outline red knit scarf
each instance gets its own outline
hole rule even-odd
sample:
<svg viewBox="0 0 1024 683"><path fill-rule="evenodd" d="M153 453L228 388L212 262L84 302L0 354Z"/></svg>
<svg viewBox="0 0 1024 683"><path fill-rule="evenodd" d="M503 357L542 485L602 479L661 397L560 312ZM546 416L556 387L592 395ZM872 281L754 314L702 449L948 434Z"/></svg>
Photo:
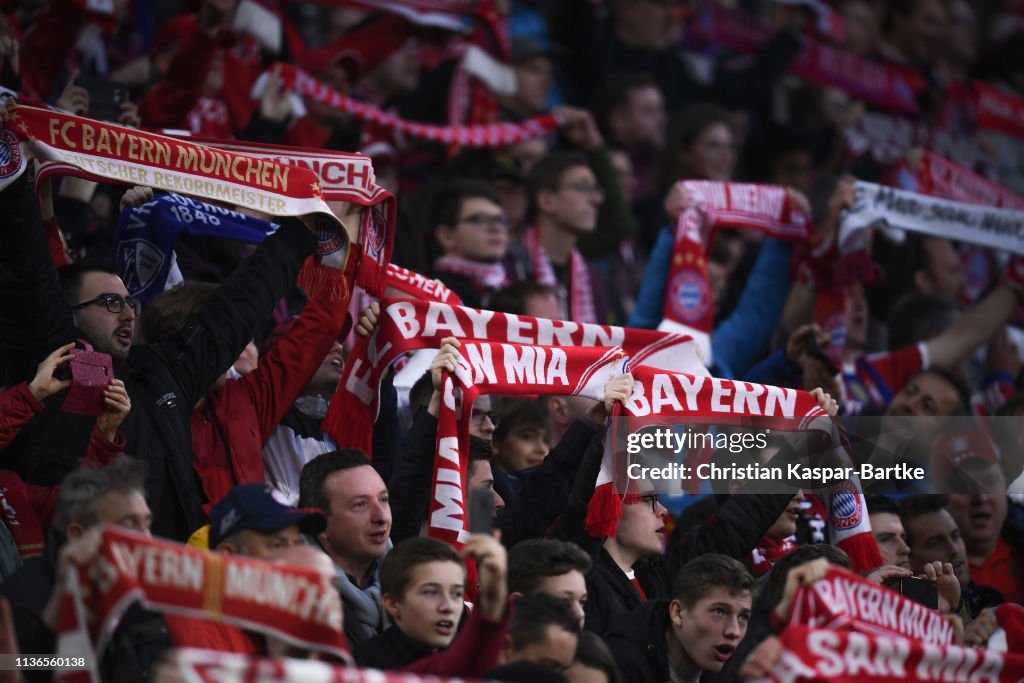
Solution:
<svg viewBox="0 0 1024 683"><path fill-rule="evenodd" d="M219 620L238 627L268 635L305 649L313 650L349 661L348 648L343 629L340 603L330 582L315 571L211 552L158 539L147 538L133 532L110 527L104 530L99 553L90 564L70 573L63 598L58 635L58 654L83 656L83 648L95 649L95 654L85 656L90 664L98 662L127 606L139 600L148 608L189 617Z"/></svg>
<svg viewBox="0 0 1024 683"><path fill-rule="evenodd" d="M780 541L776 541L764 535L759 546L753 549L748 556L748 562L755 576L759 577L769 573L776 562L798 546L794 537L790 536Z"/></svg>
<svg viewBox="0 0 1024 683"><path fill-rule="evenodd" d="M949 645L954 637L954 626L936 611L904 597L897 592L834 565L823 578L799 590L794 600L789 624L834 629L847 629L880 635L898 635L928 644Z"/></svg>
<svg viewBox="0 0 1024 683"><path fill-rule="evenodd" d="M465 540L468 530L465 506L469 456L469 423L473 401L481 394L515 395L576 395L603 401L605 385L611 377L625 372L625 354L620 347L561 347L473 341L461 343L459 363L454 373L445 373L439 412L432 497L428 526L430 536L457 545Z"/></svg>
<svg viewBox="0 0 1024 683"><path fill-rule="evenodd" d="M635 382L633 392L623 407L616 405L615 414L626 417L626 427L631 433L645 424L651 424L662 418L677 420L677 424L702 418L705 423L742 423L745 418L758 417L771 423L771 418L815 418L824 414L810 394L796 390L713 378L702 368L693 368L694 374L638 365L631 357L629 366ZM615 437L606 439L604 456L585 522L586 532L595 537L614 536L623 505L637 502L637 492L622 486L630 481L626 474L627 461L615 452ZM775 420L784 426L786 421Z"/></svg>
<svg viewBox="0 0 1024 683"><path fill-rule="evenodd" d="M370 337L358 339L347 359L341 380L322 425L324 432L340 446L356 448L371 452L371 436L378 409L381 380L389 365L405 353L422 349L439 349L443 338L453 335L459 339L541 345L622 347L635 363L653 364L657 367L702 368L695 345L690 337L649 330L594 325L505 314L434 302L387 299L381 301L382 310L378 327Z"/></svg>
<svg viewBox="0 0 1024 683"><path fill-rule="evenodd" d="M405 298L417 299L457 305L462 303L460 297L453 292L443 283L436 279L430 279L417 272L389 263L387 269L387 287L398 292Z"/></svg>
<svg viewBox="0 0 1024 683"><path fill-rule="evenodd" d="M821 431L831 444L827 450L831 459L838 458L841 466L852 466L847 443L832 421L809 393L793 389L728 380L701 375L661 370L654 367L636 367L631 358L630 367L635 383L633 392L620 412L625 418L625 428L632 432L649 424L728 424L788 431ZM829 541L846 551L856 571L867 571L882 565L883 561L872 532L858 476L830 487L825 500L828 516ZM612 438L606 440L605 452L594 495L589 506L585 524L588 534L597 537L614 535L623 505L636 502L636 491L627 489L630 479L626 476L627 454L615 453L616 440Z"/></svg>
<svg viewBox="0 0 1024 683"><path fill-rule="evenodd" d="M898 636L869 634L812 628L794 625L786 628L782 635L783 653L771 676L764 680L784 683L891 683L895 681L907 681L911 683L939 683L943 681L984 681L996 683L1018 683L1024 676L1024 655L951 645L926 645L919 641Z"/></svg>
<svg viewBox="0 0 1024 683"><path fill-rule="evenodd" d="M724 227L756 230L770 237L779 239L802 240L808 236L808 217L794 206L786 188L774 186L704 181L680 181L680 186L691 196L691 205L679 215L671 264L665 291L663 330L692 334L701 345L708 363L712 363L710 341L714 318L714 304L707 271L707 257L717 229Z"/></svg>
<svg viewBox="0 0 1024 683"><path fill-rule="evenodd" d="M155 188L233 204L276 216L321 214L337 221L325 203L315 175L310 171L207 147L186 141L75 116L24 106L14 106L11 119L0 132L0 189L23 173L30 158L61 163L65 173L92 180L147 185Z"/></svg>
<svg viewBox="0 0 1024 683"><path fill-rule="evenodd" d="M382 296L387 266L391 260L397 215L397 202L391 193L376 183L371 159L365 155L303 147L293 147L242 141L198 140L203 144L214 148L307 169L315 174L324 200L331 202L346 202L365 207L357 225L345 226L350 240L361 245L356 283L375 296Z"/></svg>
<svg viewBox="0 0 1024 683"><path fill-rule="evenodd" d="M951 160L927 150L923 150L917 169L904 167L906 175L900 175L899 180L908 182L896 184L901 187L928 195L962 202L1020 210L1024 210L1024 197L1001 185Z"/></svg>
<svg viewBox="0 0 1024 683"><path fill-rule="evenodd" d="M270 68L281 77L284 86L318 102L329 105L363 120L385 128L397 131L414 138L463 147L489 148L504 147L545 135L554 131L562 124L554 114L547 114L517 123L499 123L462 126L441 126L404 120L371 104L348 97L315 80L312 76L289 64L277 63Z"/></svg>
<svg viewBox="0 0 1024 683"><path fill-rule="evenodd" d="M1024 99L1018 95L1008 93L996 87L981 81L974 81L973 85L975 93L979 128L990 130L1024 140Z"/></svg>
<svg viewBox="0 0 1024 683"><path fill-rule="evenodd" d="M564 318L583 323L598 323L597 316L594 306L592 286L586 262L577 249L573 248L569 253L568 274L568 309ZM550 259L545 250L537 228L533 226L524 232L523 241L530 259L531 268L535 282L557 288L558 284Z"/></svg>
<svg viewBox="0 0 1024 683"><path fill-rule="evenodd" d="M897 593L840 568L831 567L825 577L798 590L788 624L782 632L783 654L768 680L807 683L885 683L897 680L924 683L955 680L1016 682L1024 678L1024 658L1016 648L1001 650L996 633L988 650L950 645L954 637L954 627L938 613L903 597Z"/></svg>

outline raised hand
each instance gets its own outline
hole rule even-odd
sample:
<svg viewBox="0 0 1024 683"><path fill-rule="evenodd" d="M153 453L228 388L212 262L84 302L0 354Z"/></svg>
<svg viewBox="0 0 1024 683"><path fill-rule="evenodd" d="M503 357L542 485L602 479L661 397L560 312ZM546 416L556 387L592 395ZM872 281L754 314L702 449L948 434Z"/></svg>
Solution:
<svg viewBox="0 0 1024 683"><path fill-rule="evenodd" d="M66 366L72 359L73 355L70 351L75 347L73 342L60 347L52 352L39 364L36 374L28 386L29 391L38 402L54 394L71 386L71 380L59 380L54 377L54 373L58 368Z"/></svg>

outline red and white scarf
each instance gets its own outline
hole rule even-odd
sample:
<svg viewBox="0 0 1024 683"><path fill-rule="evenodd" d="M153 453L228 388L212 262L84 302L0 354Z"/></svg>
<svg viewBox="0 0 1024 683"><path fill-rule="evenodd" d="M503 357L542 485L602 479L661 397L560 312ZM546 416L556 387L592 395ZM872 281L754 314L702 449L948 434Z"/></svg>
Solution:
<svg viewBox="0 0 1024 683"><path fill-rule="evenodd" d="M449 273L469 278L475 285L485 290L495 290L504 286L509 282L505 266L501 263L487 263L471 260L450 255L446 255L441 257L434 262L434 271L442 273Z"/></svg>
<svg viewBox="0 0 1024 683"><path fill-rule="evenodd" d="M925 87L923 79L912 71L874 62L804 36L802 52L790 64L790 72L820 85L838 88L874 107L911 114L919 112L914 95ZM740 52L751 53L758 51L773 39L774 33L754 16L742 11L729 8L718 2L704 3L705 12L693 24L693 39L698 44L716 48L723 46Z"/></svg>
<svg viewBox="0 0 1024 683"><path fill-rule="evenodd" d="M323 215L338 223L325 202L315 176L309 171L270 161L213 149L202 145L81 117L25 106L14 106L11 113L11 119L0 131L0 189L25 172L29 158L63 164L63 172L90 180L146 185L159 189L233 204L276 216Z"/></svg>
<svg viewBox="0 0 1024 683"><path fill-rule="evenodd" d="M629 367L634 379L634 390L623 406L615 405L615 417L625 417L623 428L633 433L645 424L657 424L662 420L677 420L677 424L698 420L708 424L749 423L749 418L757 417L761 419L802 417L806 419L798 426L805 428L804 422L825 415L811 394L793 389L739 382L711 377L705 368L690 366L691 373L677 372L680 367L646 366L631 357ZM616 452L617 440L614 436L605 440L605 450L594 494L589 504L585 524L587 533L595 537L614 536L622 511L622 505L639 502L637 492L630 489L627 468L631 461L626 454Z"/></svg>
<svg viewBox="0 0 1024 683"><path fill-rule="evenodd" d="M981 81L974 81L974 86L979 127L985 130L990 130L1024 140L1024 98L1004 91L996 87Z"/></svg>
<svg viewBox="0 0 1024 683"><path fill-rule="evenodd" d="M568 304L565 318L579 323L598 323L597 314L594 307L593 290L586 262L577 249L573 248L569 253L568 274ZM545 250L537 228L531 227L525 231L523 238L524 246L529 256L534 280L538 283L558 288L558 283L550 259Z"/></svg>
<svg viewBox="0 0 1024 683"><path fill-rule="evenodd" d="M357 100L342 94L317 81L313 77L290 64L276 63L270 68L280 76L285 87L323 104L329 105L363 120L417 139L462 147L488 148L505 147L546 135L556 130L562 122L553 114L545 114L519 123L499 123L462 126L441 126L404 120L369 103Z"/></svg>
<svg viewBox="0 0 1024 683"><path fill-rule="evenodd" d="M625 354L620 347L563 347L475 341L464 341L459 349L460 360L454 373L445 373L439 411L432 498L428 523L428 535L455 545L464 542L469 532L465 507L469 455L469 423L473 401L481 394L515 395L575 395L603 401L605 386L611 377L625 372Z"/></svg>
<svg viewBox="0 0 1024 683"><path fill-rule="evenodd" d="M775 563L798 546L794 535L777 542L765 535L761 540L760 545L753 549L748 556L748 562L755 576L759 577L769 573Z"/></svg>
<svg viewBox="0 0 1024 683"><path fill-rule="evenodd" d="M707 272L707 257L717 229L723 227L755 230L776 239L802 240L808 238L809 218L794 205L786 188L776 186L685 180L678 183L691 196L691 204L678 218L672 259L666 285L663 319L659 329L693 335L701 347L708 365L712 363L710 339L714 321L714 302Z"/></svg>
<svg viewBox="0 0 1024 683"><path fill-rule="evenodd" d="M685 368L697 371L702 368L697 349L690 337L649 330L583 324L487 311L435 302L387 299L381 301L382 310L378 327L370 337L358 339L346 362L341 380L322 425L323 431L341 447L359 448L370 454L372 428L378 412L381 380L389 365L405 353L423 349L439 349L444 338L452 335L460 339L537 345L622 347L634 362L669 368Z"/></svg>
<svg viewBox="0 0 1024 683"><path fill-rule="evenodd" d="M921 158L916 168L911 168L909 163L902 163L897 170L894 185L903 189L917 192L931 196L962 202L1016 210L1020 211L1024 210L1024 197L956 162L927 150L922 150Z"/></svg>
<svg viewBox="0 0 1024 683"><path fill-rule="evenodd" d="M685 424L727 424L787 431L818 431L829 447L819 450L822 456L827 455L831 465L853 467L848 445L833 421L809 393L793 389L709 377L706 372L693 374L635 365L631 358L629 366L634 378L634 391L621 409L625 428L634 433L644 425ZM845 550L857 571L867 571L882 565L883 560L871 532L870 522L858 476L854 473L851 478L833 485L824 497L827 513L829 542ZM629 489L630 478L625 475L630 461L627 453L617 452L617 439L606 439L605 454L585 524L588 534L597 537L614 535L621 512L621 505L637 501L635 491Z"/></svg>
<svg viewBox="0 0 1024 683"><path fill-rule="evenodd" d="M389 290L395 290L397 294L389 291L387 295L420 300L457 305L461 305L461 299L442 282L436 279L431 279L417 272L389 263L387 267L387 279L386 283Z"/></svg>
<svg viewBox="0 0 1024 683"><path fill-rule="evenodd" d="M342 624L341 604L330 581L315 571L222 554L147 537L120 528L104 528L99 552L90 564L70 573L63 598L58 637L58 655L85 657L88 664L98 662L126 608L139 600L148 608L188 617L218 620L242 628L278 638L290 644L350 661Z"/></svg>
<svg viewBox="0 0 1024 683"><path fill-rule="evenodd" d="M994 683L1018 683L1024 676L1024 655L951 645L924 644L917 640L891 635L877 635L792 625L786 628L781 635L784 653L767 679L749 679L748 683L755 681L771 681L777 683L891 683L895 681L907 681L911 683L939 683L945 681L984 681Z"/></svg>
<svg viewBox="0 0 1024 683"><path fill-rule="evenodd" d="M223 150L307 169L315 174L323 198L328 202L346 202L365 207L357 225L345 225L350 241L361 245L356 283L374 296L383 296L387 265L391 260L397 217L397 202L391 193L376 183L371 159L365 155L303 147L293 147L242 141L198 140L201 144Z"/></svg>
<svg viewBox="0 0 1024 683"><path fill-rule="evenodd" d="M939 612L904 597L897 592L839 567L831 567L825 577L799 590L794 599L789 624L830 629L848 629L881 636L897 635L931 645L947 645L952 643L955 634L953 625L941 616Z"/></svg>
<svg viewBox="0 0 1024 683"><path fill-rule="evenodd" d="M278 659L261 658L223 652L188 648L171 651L167 659L174 670L188 683L450 683L464 683L463 679L448 679L432 676L424 677L398 671L383 671L335 665L316 660Z"/></svg>

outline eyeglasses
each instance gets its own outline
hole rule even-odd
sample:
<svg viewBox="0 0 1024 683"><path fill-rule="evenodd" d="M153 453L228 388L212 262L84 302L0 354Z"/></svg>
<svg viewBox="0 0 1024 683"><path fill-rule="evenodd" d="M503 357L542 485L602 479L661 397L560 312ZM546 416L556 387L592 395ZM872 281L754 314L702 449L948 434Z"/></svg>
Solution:
<svg viewBox="0 0 1024 683"><path fill-rule="evenodd" d="M459 219L459 223L468 223L474 225L475 227L496 226L500 228L507 228L509 224L507 216L503 214L498 214L476 213Z"/></svg>
<svg viewBox="0 0 1024 683"><path fill-rule="evenodd" d="M602 186L584 183L576 183L574 184L564 185L559 189L567 189L572 191L602 199L604 198L604 191Z"/></svg>
<svg viewBox="0 0 1024 683"><path fill-rule="evenodd" d="M140 312L141 308L141 302L136 298L132 296L122 297L121 295L109 293L104 293L91 300L80 303L71 307L74 310L78 310L94 304L103 303L108 311L116 314L122 312L126 304L130 307L137 316Z"/></svg>
<svg viewBox="0 0 1024 683"><path fill-rule="evenodd" d="M473 408L471 412L470 420L472 425L477 426L482 425L485 419L489 419L495 427L498 425L500 419L497 413L485 411L484 410Z"/></svg>
<svg viewBox="0 0 1024 683"><path fill-rule="evenodd" d="M653 513L657 513L657 509L659 504L659 500L657 494L651 493L640 497L640 501L644 503L650 504Z"/></svg>

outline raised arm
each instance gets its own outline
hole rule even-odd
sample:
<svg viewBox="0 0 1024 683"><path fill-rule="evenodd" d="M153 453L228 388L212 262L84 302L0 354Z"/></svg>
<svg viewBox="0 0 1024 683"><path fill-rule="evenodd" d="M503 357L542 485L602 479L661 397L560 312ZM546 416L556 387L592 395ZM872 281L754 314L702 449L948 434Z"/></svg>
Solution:
<svg viewBox="0 0 1024 683"><path fill-rule="evenodd" d="M948 328L938 336L925 342L928 363L950 368L976 348L986 342L1004 325L1006 320L1018 302L1018 294L1008 284L1000 284Z"/></svg>
<svg viewBox="0 0 1024 683"><path fill-rule="evenodd" d="M152 351L161 356L185 393L184 400L193 405L202 397L217 378L229 368L252 338L255 330L268 317L279 300L294 284L303 262L314 250L316 242L312 233L299 219L285 218L277 232L262 243L257 249L215 293L204 307L175 336L148 346Z"/></svg>

